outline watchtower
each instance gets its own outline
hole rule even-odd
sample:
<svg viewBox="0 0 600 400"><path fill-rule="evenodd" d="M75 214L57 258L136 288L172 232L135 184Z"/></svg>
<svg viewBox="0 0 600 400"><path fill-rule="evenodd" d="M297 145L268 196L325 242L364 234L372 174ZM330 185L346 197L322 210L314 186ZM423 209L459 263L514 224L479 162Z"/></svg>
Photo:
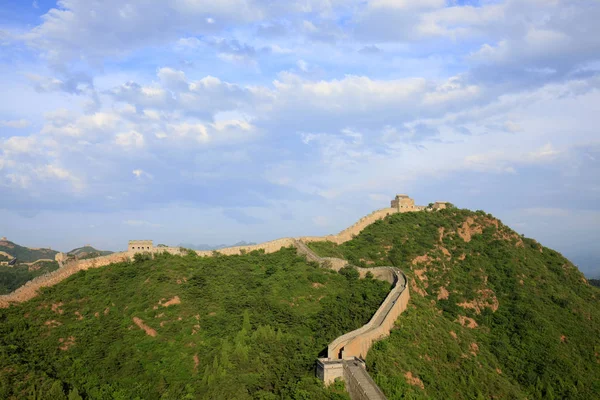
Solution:
<svg viewBox="0 0 600 400"><path fill-rule="evenodd" d="M407 195L403 194L400 194L396 195L395 199L391 201L391 207L397 209L398 211L399 212L415 210L415 201Z"/></svg>
<svg viewBox="0 0 600 400"><path fill-rule="evenodd" d="M433 208L435 210L446 209L447 207L447 202L441 201L436 201L433 205L432 209Z"/></svg>
<svg viewBox="0 0 600 400"><path fill-rule="evenodd" d="M151 240L130 240L129 243L128 247L128 251L132 253L151 252L153 251L153 241Z"/></svg>

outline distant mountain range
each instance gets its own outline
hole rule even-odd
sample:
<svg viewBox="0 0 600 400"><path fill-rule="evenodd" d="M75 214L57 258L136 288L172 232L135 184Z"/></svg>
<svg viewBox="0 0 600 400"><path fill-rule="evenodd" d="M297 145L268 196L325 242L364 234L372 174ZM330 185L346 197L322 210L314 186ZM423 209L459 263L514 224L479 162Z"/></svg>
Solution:
<svg viewBox="0 0 600 400"><path fill-rule="evenodd" d="M251 242L242 241L229 245L225 244L215 245L202 244L196 245L187 243L183 243L179 244L179 247L182 247L195 250L204 251L216 250L229 247L244 246L254 245L257 243Z"/></svg>
<svg viewBox="0 0 600 400"><path fill-rule="evenodd" d="M11 260L9 259L16 258L18 263L30 263L42 259L47 259L54 260L56 255L59 251L48 248L31 248L19 245L7 239L0 239L0 261ZM89 258L112 254L112 251L105 251L99 250L89 245L87 245L72 250L67 253L70 256L76 257L79 259Z"/></svg>
<svg viewBox="0 0 600 400"><path fill-rule="evenodd" d="M3 253L8 254L20 262L33 262L42 259L49 259L53 260L58 251L47 248L30 248L19 245L6 239L2 239L0 242L0 259L8 258Z"/></svg>

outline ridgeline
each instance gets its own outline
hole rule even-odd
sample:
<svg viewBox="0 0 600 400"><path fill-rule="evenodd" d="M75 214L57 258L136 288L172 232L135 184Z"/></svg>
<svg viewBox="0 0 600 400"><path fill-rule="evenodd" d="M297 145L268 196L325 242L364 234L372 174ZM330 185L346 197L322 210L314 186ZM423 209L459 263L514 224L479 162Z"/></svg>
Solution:
<svg viewBox="0 0 600 400"><path fill-rule="evenodd" d="M0 398L71 398L216 399L320 399L347 398L342 384L325 387L314 376L315 358L326 355L326 347L333 339L366 323L387 295L390 285L370 278L360 279L351 269L342 268L338 274L298 256L292 247L267 254L260 250L240 255L201 257L193 251L183 256L159 253L74 274L53 287L41 289L40 297L0 310ZM600 294L569 261L556 252L519 235L488 214L451 208L430 212L396 213L369 225L347 242L309 241L308 245L319 255L342 258L359 267L393 266L405 272L411 293L408 309L400 315L389 337L374 344L365 359L370 374L389 399L412 398L545 398L600 399Z"/></svg>

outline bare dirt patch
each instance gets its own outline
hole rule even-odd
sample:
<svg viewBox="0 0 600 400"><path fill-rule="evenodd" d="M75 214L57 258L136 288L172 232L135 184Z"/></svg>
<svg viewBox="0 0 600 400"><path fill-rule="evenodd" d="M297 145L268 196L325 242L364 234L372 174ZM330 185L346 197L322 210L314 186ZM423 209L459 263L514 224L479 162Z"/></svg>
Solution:
<svg viewBox="0 0 600 400"><path fill-rule="evenodd" d="M451 336L455 339L457 339L457 334L453 331L451 331L449 332Z"/></svg>
<svg viewBox="0 0 600 400"><path fill-rule="evenodd" d="M457 304L460 307L467 309L472 309L477 313L475 314L480 314L483 309L487 307L496 312L499 306L499 302L494 292L490 289L481 289L476 292L481 296L478 298L470 301Z"/></svg>
<svg viewBox="0 0 600 400"><path fill-rule="evenodd" d="M170 300L164 303L158 302L164 307L168 307L172 305L182 304L181 303L180 297L176 295Z"/></svg>
<svg viewBox="0 0 600 400"><path fill-rule="evenodd" d="M201 328L199 324L197 324L193 326L192 335L195 335L200 329Z"/></svg>
<svg viewBox="0 0 600 400"><path fill-rule="evenodd" d="M320 288L324 286L323 284L317 282L313 282L312 285L313 288Z"/></svg>
<svg viewBox="0 0 600 400"><path fill-rule="evenodd" d="M438 238L439 242L441 243L443 240L445 229L444 227L439 227L438 230L439 237Z"/></svg>
<svg viewBox="0 0 600 400"><path fill-rule="evenodd" d="M413 376L412 372L408 371L404 375L408 384L419 387L424 390L424 385L421 379L415 376Z"/></svg>
<svg viewBox="0 0 600 400"><path fill-rule="evenodd" d="M458 316L458 318L457 320L461 325L471 329L477 328L478 326L477 322L473 319L469 317L463 316Z"/></svg>
<svg viewBox="0 0 600 400"><path fill-rule="evenodd" d="M447 299L448 299L449 295L449 294L448 290L445 287L441 286L437 298L438 300Z"/></svg>
<svg viewBox="0 0 600 400"><path fill-rule="evenodd" d="M61 344L59 347L60 350L65 351L67 350L75 344L75 338L74 336L70 336L67 338L59 338L59 343Z"/></svg>
<svg viewBox="0 0 600 400"><path fill-rule="evenodd" d="M478 354L479 350L478 344L473 342L473 343L470 344L470 351L473 356L476 356Z"/></svg>
<svg viewBox="0 0 600 400"><path fill-rule="evenodd" d="M199 364L199 359L197 354L196 353L193 357L194 365L194 372L198 372L197 371Z"/></svg>
<svg viewBox="0 0 600 400"><path fill-rule="evenodd" d="M564 335L561 335L560 340L563 344L564 343L568 342L568 338Z"/></svg>
<svg viewBox="0 0 600 400"><path fill-rule="evenodd" d="M144 323L141 319L137 317L133 317L133 321L139 328L144 330L146 334L152 337L156 337L157 333L155 330L145 324Z"/></svg>
<svg viewBox="0 0 600 400"><path fill-rule="evenodd" d="M465 221L463 222L462 226L457 229L458 235L466 242L470 242L473 235L476 234L480 234L484 231L480 225L474 225L475 221L472 217L467 217Z"/></svg>
<svg viewBox="0 0 600 400"><path fill-rule="evenodd" d="M44 325L49 326L51 328L56 327L61 325L63 324L55 320L49 320L44 323Z"/></svg>
<svg viewBox="0 0 600 400"><path fill-rule="evenodd" d="M449 250L443 246L439 245L437 247L441 250L445 257L451 258L451 254Z"/></svg>
<svg viewBox="0 0 600 400"><path fill-rule="evenodd" d="M78 321L79 320L83 320L84 318L82 314L78 311L75 311L74 313L76 316Z"/></svg>
<svg viewBox="0 0 600 400"><path fill-rule="evenodd" d="M496 372L500 375L502 374L502 370L500 368L496 368Z"/></svg>
<svg viewBox="0 0 600 400"><path fill-rule="evenodd" d="M426 274L425 276L425 272L427 272L427 270L425 267L424 269L416 270L414 270L415 275L419 278L420 281L424 283L424 287L427 288L428 286L428 282L427 284L428 278Z"/></svg>
<svg viewBox="0 0 600 400"><path fill-rule="evenodd" d="M410 283L411 291L415 293L417 293L424 297L428 294L422 289L418 286L415 279L410 279Z"/></svg>
<svg viewBox="0 0 600 400"><path fill-rule="evenodd" d="M64 305L62 302L57 303L53 304L52 304L51 308L53 312L57 313L62 315L64 312L60 307Z"/></svg>
<svg viewBox="0 0 600 400"><path fill-rule="evenodd" d="M415 257L411 262L412 265L423 264L429 265L431 262L431 258L429 257L430 256L426 254L424 255Z"/></svg>
<svg viewBox="0 0 600 400"><path fill-rule="evenodd" d="M464 253L462 254L457 258L461 261L465 260L466 256L466 254Z"/></svg>

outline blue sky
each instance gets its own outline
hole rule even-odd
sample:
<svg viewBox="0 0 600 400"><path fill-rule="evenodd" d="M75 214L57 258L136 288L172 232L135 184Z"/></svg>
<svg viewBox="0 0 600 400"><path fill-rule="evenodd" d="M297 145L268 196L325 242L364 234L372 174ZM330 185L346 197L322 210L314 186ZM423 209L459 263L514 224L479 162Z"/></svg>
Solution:
<svg viewBox="0 0 600 400"><path fill-rule="evenodd" d="M147 238L164 243L231 243L241 240L258 242L284 236L315 235L337 232L374 209L386 207L395 193L409 193L421 204L447 199L460 207L490 211L514 229L570 256L588 276L600 275L600 89L600 2L593 0L446 1L442 0L291 0L283 3L260 0L195 1L104 0L24 1L0 0L0 233L21 244L66 250L89 243L104 249L124 250L127 240Z"/></svg>

